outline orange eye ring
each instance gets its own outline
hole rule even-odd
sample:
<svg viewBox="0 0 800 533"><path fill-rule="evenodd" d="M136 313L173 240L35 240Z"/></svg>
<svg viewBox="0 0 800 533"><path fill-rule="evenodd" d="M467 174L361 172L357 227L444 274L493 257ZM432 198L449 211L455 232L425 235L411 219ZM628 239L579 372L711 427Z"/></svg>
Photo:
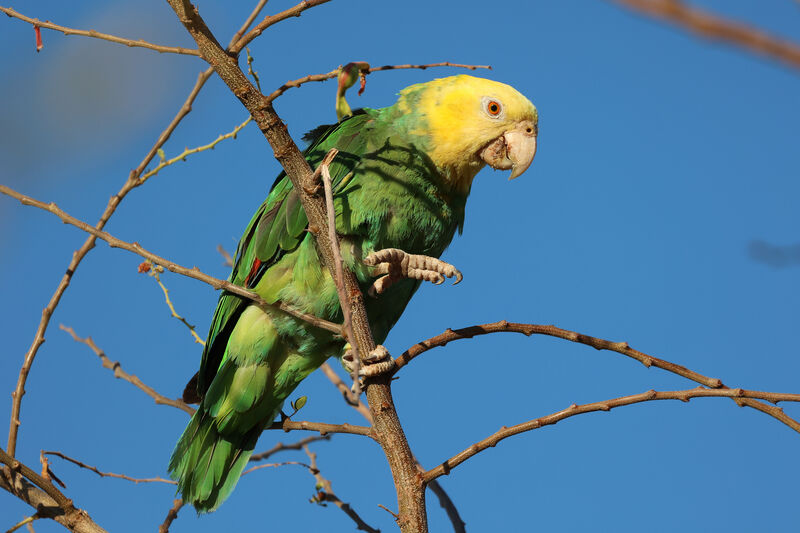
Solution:
<svg viewBox="0 0 800 533"><path fill-rule="evenodd" d="M495 100L487 100L485 103L485 109L487 114L491 117L498 117L502 112L502 104Z"/></svg>

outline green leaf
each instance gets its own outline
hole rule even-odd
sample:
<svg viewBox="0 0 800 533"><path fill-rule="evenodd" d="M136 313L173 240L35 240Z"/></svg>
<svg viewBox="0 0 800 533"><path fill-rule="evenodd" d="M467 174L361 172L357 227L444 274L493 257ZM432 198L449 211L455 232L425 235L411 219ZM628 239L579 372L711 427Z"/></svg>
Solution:
<svg viewBox="0 0 800 533"><path fill-rule="evenodd" d="M296 413L298 411L306 404L307 400L307 396L301 396L291 404Z"/></svg>

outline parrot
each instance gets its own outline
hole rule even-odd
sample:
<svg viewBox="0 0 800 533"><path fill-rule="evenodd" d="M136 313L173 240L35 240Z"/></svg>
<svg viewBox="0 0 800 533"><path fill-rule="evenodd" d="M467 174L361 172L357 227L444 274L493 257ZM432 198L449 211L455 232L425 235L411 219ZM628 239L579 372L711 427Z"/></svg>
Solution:
<svg viewBox="0 0 800 533"><path fill-rule="evenodd" d="M538 111L529 99L507 84L468 75L456 75L413 85L401 90L395 103L382 109L358 108L333 125L317 127L304 138L310 143L303 156L314 169L333 147L339 151L329 166L334 201L335 223L343 264L354 273L362 290L374 296L364 300L375 343L382 344L423 280L443 283L444 277L462 279L459 270L438 259L464 225L466 201L475 176L484 166L511 171L510 180L519 176L531 165L537 147ZM348 345L342 336L230 292L220 294L198 372L184 391L184 399L199 405L174 449L167 468L184 500L202 513L216 510L232 492L263 430L281 413L284 401L304 379L330 357L348 358ZM325 320L341 323L342 315L335 282L321 258L298 195L286 174L282 172L247 226L237 248L229 281L252 290L268 303L281 302ZM391 358L381 345L362 359L362 375L368 376L371 363Z"/></svg>

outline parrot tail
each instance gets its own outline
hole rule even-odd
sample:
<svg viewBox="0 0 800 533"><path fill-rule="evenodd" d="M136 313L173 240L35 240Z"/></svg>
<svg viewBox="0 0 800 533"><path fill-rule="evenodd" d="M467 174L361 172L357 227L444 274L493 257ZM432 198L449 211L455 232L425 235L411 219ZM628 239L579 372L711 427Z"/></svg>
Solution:
<svg viewBox="0 0 800 533"><path fill-rule="evenodd" d="M214 418L205 413L201 407L194 415L175 447L171 456L168 468L171 478L176 480L184 501L191 504L201 513L213 511L218 508L233 490L254 449L257 440L263 428L258 426L243 434L224 435L219 433Z"/></svg>

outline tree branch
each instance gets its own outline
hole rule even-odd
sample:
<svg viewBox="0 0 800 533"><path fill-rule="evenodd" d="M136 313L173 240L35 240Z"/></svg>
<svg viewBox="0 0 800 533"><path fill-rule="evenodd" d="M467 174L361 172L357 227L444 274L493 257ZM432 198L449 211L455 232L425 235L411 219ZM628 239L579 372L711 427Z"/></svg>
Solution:
<svg viewBox="0 0 800 533"><path fill-rule="evenodd" d="M300 17L303 12L316 6L329 2L331 0L304 0L296 5L281 12L266 17L234 45L229 47L229 51L234 54L238 54L243 48L253 40L262 34L264 30L275 24L292 17ZM172 0L168 0L171 6L175 9ZM191 5L187 0L184 4ZM180 15L176 9L176 13Z"/></svg>
<svg viewBox="0 0 800 533"><path fill-rule="evenodd" d="M331 482L322 476L316 462L316 453L311 452L307 446L303 446L303 449L309 458L311 464L309 470L316 480L317 493L311 501L324 506L327 502L331 502L344 512L356 525L358 530L365 531L369 533L380 533L380 530L371 527L361 518L349 504L340 500L338 496L333 492Z"/></svg>
<svg viewBox="0 0 800 533"><path fill-rule="evenodd" d="M377 440L372 427L352 425L347 423L341 424L333 424L303 421L294 421L287 419L281 422L275 422L266 428L268 430L282 430L287 432L295 430L314 431L322 435L337 433L349 434L366 436Z"/></svg>
<svg viewBox="0 0 800 533"><path fill-rule="evenodd" d="M739 389L708 389L701 386L693 389L674 391L658 391L650 390L639 394L627 396L605 401L579 405L573 404L567 408L547 416L509 427L504 427L495 433L473 445L434 468L428 471L423 475L427 482L443 475L448 475L452 469L474 456L490 447L494 447L501 441L508 437L554 424L564 419L581 414L599 411L608 411L617 407L658 400L679 400L687 403L691 398L706 397L751 398L763 399L771 402L786 401L800 402L800 394L784 394L754 391Z"/></svg>
<svg viewBox="0 0 800 533"><path fill-rule="evenodd" d="M781 62L795 68L800 68L800 45L773 37L753 27L737 22L726 20L711 13L686 6L680 0L614 0L619 4L639 13L661 20L667 21L705 38L722 41Z"/></svg>
<svg viewBox="0 0 800 533"><path fill-rule="evenodd" d="M319 252L332 277L334 265L330 240L326 237L327 229L324 200L310 194L312 170L269 101L249 81L235 58L223 50L195 8L188 0L167 0L175 13L195 41L202 56L214 69L223 81L251 114L270 145L298 194L309 221L309 229L315 235ZM374 432L388 460L397 490L401 530L405 532L427 533L424 487L392 400L389 377L382 377L367 381L367 396L375 421ZM370 353L375 347L364 305L364 299L353 272L345 271L344 276L345 286L350 297L355 339L350 339L351 344L357 346L360 353ZM327 0L308 0L297 5L297 13ZM261 25L253 31L262 31Z"/></svg>
<svg viewBox="0 0 800 533"><path fill-rule="evenodd" d="M53 313L70 283L75 271L88 253L95 245L96 239L95 235L90 235L79 249L75 251L65 273L42 313L34 338L24 357L15 389L12 393L12 404L8 440L8 454L14 457L19 429L21 404L28 375L39 349L45 340L44 336ZM130 191L141 185L138 179L186 115L190 113L194 102L201 89L213 73L214 69L210 67L200 73L196 82L175 116L159 136L155 143L137 167L131 171L126 181L118 192L111 197L95 228L102 230L121 202ZM243 34L264 7L266 0L260 0L246 22L234 36L228 48L240 41L239 36Z"/></svg>
<svg viewBox="0 0 800 533"><path fill-rule="evenodd" d="M412 69L417 69L424 70L428 68L439 67L445 67L464 68L469 70L484 69L492 70L490 65L471 65L446 62L438 62L440 63L422 64L387 65L376 67L372 67L364 71L364 74L369 74L374 72L391 70ZM295 80L290 80L274 91L267 96L267 101L271 102L292 88L297 88L306 83L326 81L337 77L340 71L341 66L329 72L321 74L308 75Z"/></svg>
<svg viewBox="0 0 800 533"><path fill-rule="evenodd" d="M137 376L129 374L123 370L119 362L111 361L107 356L103 350L98 347L91 337L80 338L71 327L67 327L62 324L59 328L70 334L75 341L85 344L100 358L103 367L113 371L114 377L128 382L141 390L154 399L156 404L164 405L168 405L182 410L190 415L194 414L194 409L179 399L171 399L162 395L141 381Z"/></svg>
<svg viewBox="0 0 800 533"><path fill-rule="evenodd" d="M105 533L104 529L97 525L86 512L74 506L72 500L68 498L51 483L31 469L0 449L0 462L8 467L0 468L0 487L19 498L35 509L40 517L52 519L76 533Z"/></svg>
<svg viewBox="0 0 800 533"><path fill-rule="evenodd" d="M271 303L267 302L256 293L228 281L210 276L202 272L196 266L190 269L179 265L144 249L137 243L130 243L116 238L106 232L99 230L80 220L73 217L62 210L54 203L47 204L17 192L4 185L0 185L0 192L16 199L24 205L36 207L54 214L63 221L107 242L111 247L125 249L169 270L206 283L218 290L222 289L253 301L263 308L269 308L279 310L294 317L307 322L312 325L338 334L341 333L341 326L295 309L281 302Z"/></svg>
<svg viewBox="0 0 800 533"><path fill-rule="evenodd" d="M331 435L311 435L313 436L306 437L296 442L287 444L280 442L276 444L268 450L255 454L250 457L249 462L259 462L267 459L273 455L282 451L297 450L302 450L304 446L313 442L330 440Z"/></svg>
<svg viewBox="0 0 800 533"><path fill-rule="evenodd" d="M137 377L124 372L118 362L112 362L90 337L84 339L77 336L72 328L61 326L62 329L70 333L74 340L88 345L100 358L104 367L114 370L114 375L134 385L155 400L157 404L168 405L182 410L191 416L196 410L180 400L172 400L160 394L144 383ZM316 431L323 436L334 433L342 433L367 436L376 439L371 427L359 426L348 424L333 424L303 421L294 421L288 418L280 422L275 422L265 429L274 430L282 430L286 432L295 430Z"/></svg>
<svg viewBox="0 0 800 533"><path fill-rule="evenodd" d="M129 47L139 47L154 50L160 53L170 53L194 56L200 56L198 50L179 47L174 47L158 45L141 40L127 39L112 35L98 32L94 30L80 30L66 27L55 24L48 21L43 21L23 15L10 8L0 6L0 12L5 14L11 18L15 18L28 23L34 26L62 32L65 36L74 35L89 37L108 41L125 45Z"/></svg>
<svg viewBox="0 0 800 533"><path fill-rule="evenodd" d="M419 355L433 348L443 346L454 340L468 339L478 335L503 332L520 333L527 336L542 335L555 337L590 346L598 350L609 350L625 355L640 362L648 368L653 366L681 376L712 389L731 390L720 379L707 377L682 366L649 355L631 348L627 342L614 342L559 328L552 325L543 325L512 323L504 321L453 330L449 329L439 335L416 344L395 359L396 365L392 374L397 371ZM780 421L800 433L800 422L788 416L779 407L767 405L754 399L732 395L731 398L740 406L745 405L765 413Z"/></svg>
<svg viewBox="0 0 800 533"><path fill-rule="evenodd" d="M147 478L134 478L123 474L119 474L108 472L103 472L95 467L70 457L58 451L42 451L42 454L47 455L51 455L59 457L80 467L91 471L102 477L108 477L122 479L138 484L139 483L160 482L170 484L176 484L175 481L170 480L159 477Z"/></svg>
<svg viewBox="0 0 800 533"><path fill-rule="evenodd" d="M170 508L164 521L159 526L158 533L169 533L169 528L174 520L178 518L178 513L184 505L184 501L181 499L175 499L173 502L173 506Z"/></svg>

